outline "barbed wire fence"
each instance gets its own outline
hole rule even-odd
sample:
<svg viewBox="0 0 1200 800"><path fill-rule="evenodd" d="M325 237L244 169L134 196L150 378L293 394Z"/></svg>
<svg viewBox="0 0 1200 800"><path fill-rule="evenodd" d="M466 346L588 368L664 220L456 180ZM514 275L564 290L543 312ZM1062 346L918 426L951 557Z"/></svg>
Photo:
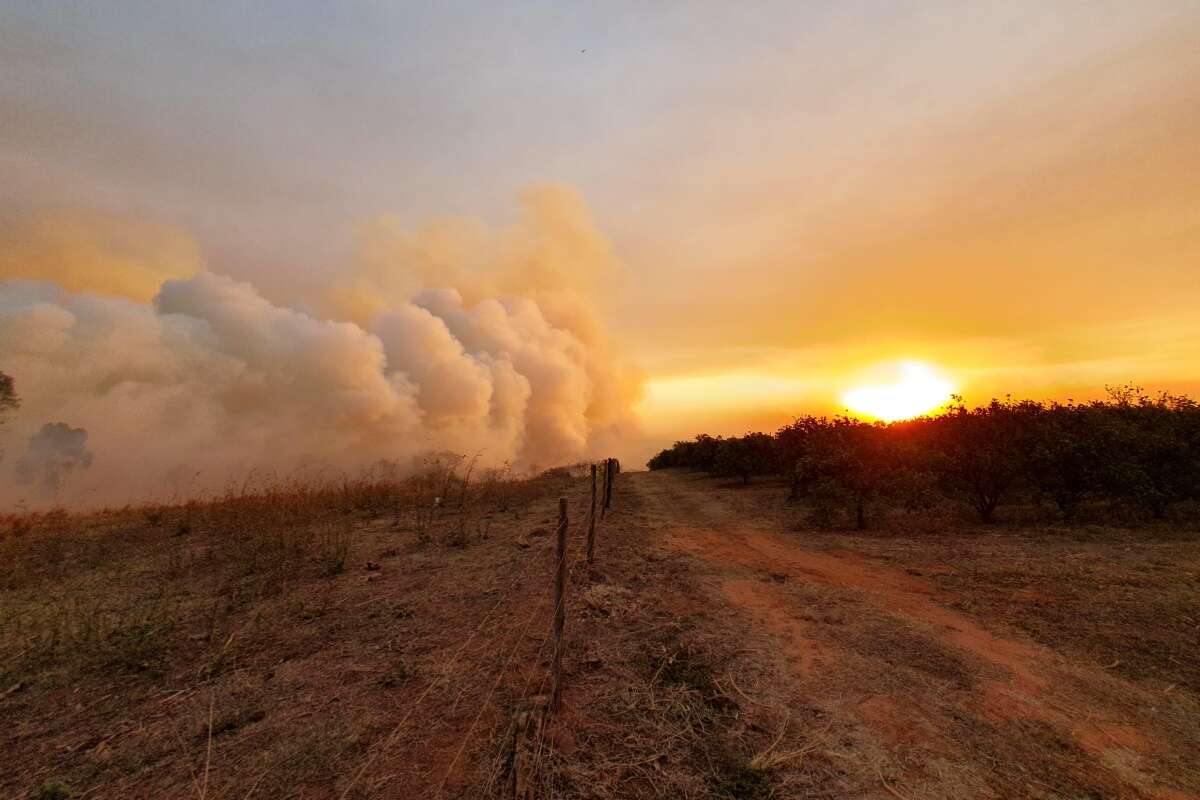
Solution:
<svg viewBox="0 0 1200 800"><path fill-rule="evenodd" d="M511 754L508 760L508 794L515 800L531 800L537 771L546 742L546 726L551 716L560 710L563 678L562 659L567 643L564 627L567 598L567 588L576 567L585 561L589 566L595 561L597 509L602 520L611 508L616 476L619 472L619 462L613 457L604 460L600 476L602 488L598 494L597 478L598 464L591 464L589 506L585 518L587 532L585 550L567 566L566 501L560 498L560 519L558 531L556 569L556 596L554 624L547 638L553 637L554 656L549 669L543 674L537 692L528 699L526 708L518 711L512 723ZM548 680L551 686L549 695L541 694ZM546 643L544 639L535 658L539 658Z"/></svg>
<svg viewBox="0 0 1200 800"><path fill-rule="evenodd" d="M559 497L553 576L539 591L528 616L516 628L511 642L504 633L495 639L500 642L497 672L431 797L440 798L477 731L479 725L540 613L545 609L545 599L553 587L553 609L547 631L533 655L534 665L540 664L548 644L552 646L550 665L542 670L532 669L523 686L520 701L508 728L498 769L494 770L487 791L520 800L531 800L535 776L546 744L546 728L555 713L560 710L563 687L563 662L568 644L566 617L569 587L579 565L595 563L598 522L603 520L611 508L616 476L621 468L616 458L589 464L590 489L585 509L572 526L567 497ZM340 800L349 798L366 773L394 748L416 711L444 680L432 680L408 705L388 734L354 773L340 794ZM477 639L509 596L503 592L438 670L444 677L453 674L467 648ZM530 558L511 581L513 588L521 586L541 559ZM452 707L458 706L472 682L464 680ZM583 541L569 559L570 540ZM534 677L541 675L536 691L530 693Z"/></svg>

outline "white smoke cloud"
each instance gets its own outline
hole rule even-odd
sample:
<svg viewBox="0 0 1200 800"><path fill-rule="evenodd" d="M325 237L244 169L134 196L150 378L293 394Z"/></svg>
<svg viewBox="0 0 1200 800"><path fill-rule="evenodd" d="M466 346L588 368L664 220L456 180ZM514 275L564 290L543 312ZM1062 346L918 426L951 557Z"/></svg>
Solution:
<svg viewBox="0 0 1200 800"><path fill-rule="evenodd" d="M498 264L487 270L486 241L461 245L459 253L482 271L468 272L454 264L444 279L396 254L394 271L419 276L426 289L382 287L362 268L353 295L370 300L365 311L337 310L345 292L334 290L327 319L270 301L253 286L208 271L163 281L151 304L67 288L42 280L0 280L0 369L14 377L23 404L5 434L17 442L32 435L49 419L86 429L95 467L69 476L61 499L77 502L121 502L174 493L217 489L256 470L288 471L319 466L350 470L384 459L402 460L435 448L479 456L485 464L552 465L585 458L634 424L631 408L639 384L636 374L616 358L582 291L554 277L556 269L570 274L572 254L582 245L594 263L598 246L572 224L563 244L549 244L559 235L553 226L507 233ZM0 501L32 500L11 466L0 465ZM383 251L376 251L376 268L385 262ZM519 257L523 240L529 257Z"/></svg>

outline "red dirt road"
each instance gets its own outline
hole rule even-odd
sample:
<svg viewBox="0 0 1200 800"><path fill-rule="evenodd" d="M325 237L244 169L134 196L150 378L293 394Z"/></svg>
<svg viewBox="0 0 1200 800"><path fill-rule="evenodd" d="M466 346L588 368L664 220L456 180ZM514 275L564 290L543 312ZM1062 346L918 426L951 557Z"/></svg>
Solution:
<svg viewBox="0 0 1200 800"><path fill-rule="evenodd" d="M860 727L866 746L908 786L907 790L882 780L879 796L930 797L934 796L1196 798L1196 778L1180 780L1180 767L1190 758L1178 731L1164 731L1151 712L1164 699L1093 664L1081 664L995 624L951 607L955 600L920 577L848 550L820 550L805 544L814 534L784 533L776 522L739 512L724 498L738 489L714 490L714 484L685 474L657 472L634 476L627 484L668 550L698 561L714 602L747 641L762 641L779 656L780 672L768 675L759 691L781 690L780 704L801 700L821 707L843 724ZM1030 768L1017 770L1023 785L1007 785L1014 775L993 766L997 759L1027 760ZM893 677L886 689L865 679L876 672ZM877 633L890 627L905 634L899 643ZM922 666L935 653L939 663Z"/></svg>

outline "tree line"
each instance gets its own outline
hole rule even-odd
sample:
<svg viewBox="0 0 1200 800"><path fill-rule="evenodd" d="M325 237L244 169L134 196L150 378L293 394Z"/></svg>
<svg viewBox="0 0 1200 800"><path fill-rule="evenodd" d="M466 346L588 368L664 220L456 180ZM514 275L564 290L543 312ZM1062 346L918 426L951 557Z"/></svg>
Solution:
<svg viewBox="0 0 1200 800"><path fill-rule="evenodd" d="M650 469L681 467L749 480L758 474L789 477L792 497L810 499L819 518L850 510L858 528L865 528L872 510L887 502L916 510L949 498L969 504L984 522L993 521L997 507L1014 502L1047 502L1067 521L1075 518L1083 504L1101 500L1129 505L1161 519L1173 503L1200 500L1200 404L1189 397L1167 393L1148 395L1135 386L1110 388L1108 399L1084 403L995 400L983 406L967 407L959 396L941 413L893 423L867 422L845 416L802 416L772 434L759 432L728 438L703 434L659 452L649 462Z"/></svg>

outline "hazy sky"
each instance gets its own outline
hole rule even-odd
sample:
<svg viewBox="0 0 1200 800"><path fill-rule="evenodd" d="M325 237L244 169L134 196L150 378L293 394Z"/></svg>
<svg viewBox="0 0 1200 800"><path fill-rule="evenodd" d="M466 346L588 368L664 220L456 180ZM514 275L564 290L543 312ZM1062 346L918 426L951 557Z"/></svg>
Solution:
<svg viewBox="0 0 1200 800"><path fill-rule="evenodd" d="M103 213L173 230L211 270L254 281L270 297L290 303L353 258L364 226L383 213L407 228L443 217L471 217L502 226L515 217L518 193L533 183L564 183L580 192L623 267L602 299L611 332L648 376L644 413L652 436L707 423L731 430L778 422L793 411L830 409L860 371L881 360L916 357L940 365L971 400L999 393L1077 398L1126 380L1196 392L1200 373L1200 2L1137 2L692 2L519 3L4 3L0 15L0 222L18 228L45 212Z"/></svg>

